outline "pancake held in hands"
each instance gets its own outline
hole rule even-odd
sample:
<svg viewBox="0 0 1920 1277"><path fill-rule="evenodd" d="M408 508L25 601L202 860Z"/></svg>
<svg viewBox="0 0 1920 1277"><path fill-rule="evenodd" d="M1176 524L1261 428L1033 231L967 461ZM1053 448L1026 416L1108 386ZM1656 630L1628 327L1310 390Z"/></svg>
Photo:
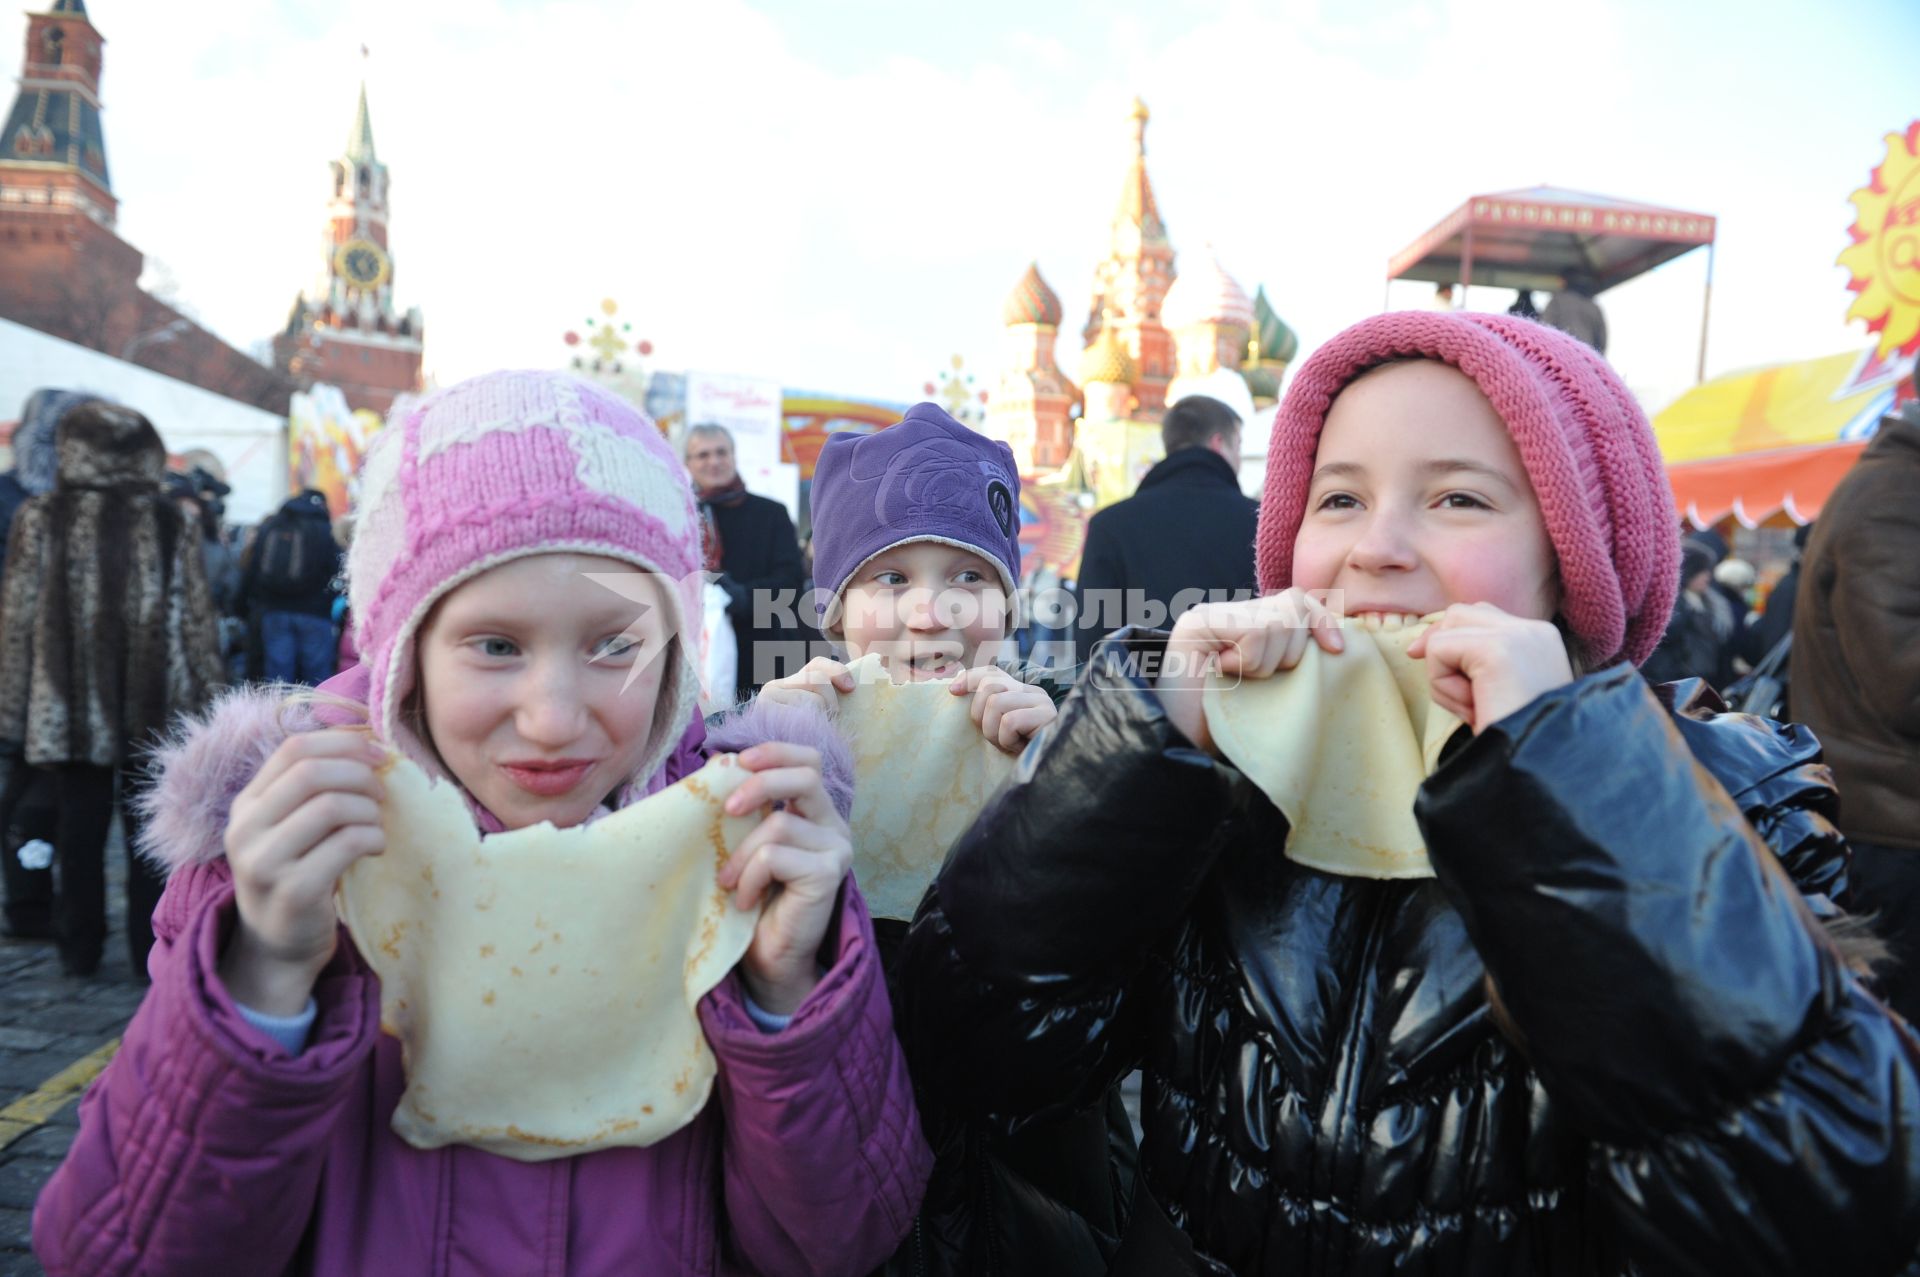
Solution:
<svg viewBox="0 0 1920 1277"><path fill-rule="evenodd" d="M418 1149L465 1143L519 1161L542 1161L616 1146L653 1144L691 1122L707 1100L717 1069L693 1008L726 975L748 948L758 914L739 910L716 883L716 870L761 817L728 818L721 804L750 774L729 755L714 759L692 777L588 825L562 830L546 823L481 839L460 791L402 758L386 771L385 853L356 862L339 885L338 906L359 950L381 978L382 1028L402 1040L407 1086L391 1122L396 1133Z"/></svg>
<svg viewBox="0 0 1920 1277"><path fill-rule="evenodd" d="M872 914L882 918L909 920L953 841L968 828L990 798L1012 774L1018 760L987 740L970 717L971 698L952 695L951 679L893 684L875 654L850 663L856 689L839 700L838 724L855 757L855 794L851 819L855 877Z"/></svg>
<svg viewBox="0 0 1920 1277"><path fill-rule="evenodd" d="M1212 675L1203 694L1207 726L1220 752L1262 790L1287 817L1291 828L1284 854L1296 862L1334 874L1372 878L1430 878L1433 872L1413 812L1416 793L1461 721L1430 701L1425 662L1408 658L1406 649L1434 618L1369 617L1344 619L1345 650L1331 655L1310 641L1298 666L1261 680Z"/></svg>

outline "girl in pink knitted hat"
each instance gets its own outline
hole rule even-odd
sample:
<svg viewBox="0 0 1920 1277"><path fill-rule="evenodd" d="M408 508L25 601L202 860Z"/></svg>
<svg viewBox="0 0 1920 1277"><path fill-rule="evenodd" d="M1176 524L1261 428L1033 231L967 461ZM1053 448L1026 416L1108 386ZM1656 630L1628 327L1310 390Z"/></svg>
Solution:
<svg viewBox="0 0 1920 1277"><path fill-rule="evenodd" d="M35 1247L52 1274L368 1274L861 1273L891 1252L912 1219L930 1169L863 902L847 874L851 763L822 716L808 707L758 707L705 734L685 625L701 581L698 525L686 477L653 423L607 391L559 373L501 373L466 381L402 411L369 452L348 572L362 665L293 701L272 689L235 694L160 753L145 848L173 870L155 920L152 987L111 1065L84 1100L77 1140L35 1208ZM354 861L383 851L380 765L391 749L457 784L481 832L582 824L692 774L710 751L735 751L752 776L728 801L734 814L775 807L717 872L741 908L765 904L745 958L697 1007L718 1071L711 1097L690 1123L657 1143L526 1163L466 1145L416 1149L391 1129L405 1081L399 1040L382 1032L378 982L334 917L334 884Z"/></svg>
<svg viewBox="0 0 1920 1277"><path fill-rule="evenodd" d="M1832 823L1837 796L1805 730L1726 711L1699 682L1651 688L1635 668L1657 644L1676 595L1679 552L1672 500L1647 418L1600 355L1556 331L1507 315L1406 313L1370 318L1332 339L1301 368L1275 421L1256 550L1265 600L1188 611L1169 635L1122 634L1104 648L1014 782L955 845L914 921L898 977L902 1036L923 1094L1008 1130L1085 1106L1132 1068L1144 1069L1143 1142L1130 1234L1155 1238L1153 1272L1383 1274L1894 1272L1920 1247L1920 1046L1873 996L1861 973L1870 947L1847 935L1848 852ZM1289 859L1287 818L1216 746L1189 673L1197 661L1249 681L1283 676L1317 643L1332 663L1359 636L1340 619L1365 615L1434 619L1411 646L1434 703L1461 721L1411 804L1430 867L1396 877L1357 877Z"/></svg>

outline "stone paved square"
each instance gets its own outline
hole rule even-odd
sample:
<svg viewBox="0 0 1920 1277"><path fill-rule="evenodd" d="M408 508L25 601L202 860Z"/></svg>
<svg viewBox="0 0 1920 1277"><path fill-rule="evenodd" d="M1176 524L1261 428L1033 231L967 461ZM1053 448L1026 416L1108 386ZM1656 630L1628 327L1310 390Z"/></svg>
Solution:
<svg viewBox="0 0 1920 1277"><path fill-rule="evenodd" d="M134 980L125 949L124 854L117 834L107 848L110 895L109 930L100 971L90 980L64 975L52 941L0 940L0 1112L37 1089L63 1069L116 1039L144 995L145 985ZM0 1121L0 1138L9 1140L0 1150L0 1277L41 1277L43 1270L31 1254L30 1224L32 1201L67 1151L77 1128L78 1092L43 1123L22 1132Z"/></svg>

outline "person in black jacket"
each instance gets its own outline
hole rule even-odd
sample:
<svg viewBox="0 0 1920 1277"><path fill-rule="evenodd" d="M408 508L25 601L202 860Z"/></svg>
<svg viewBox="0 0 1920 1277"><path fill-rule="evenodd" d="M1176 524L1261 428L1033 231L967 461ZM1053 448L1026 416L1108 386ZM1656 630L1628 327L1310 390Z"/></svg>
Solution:
<svg viewBox="0 0 1920 1277"><path fill-rule="evenodd" d="M1079 616L1075 637L1079 660L1083 665L1099 640L1124 624L1168 625L1195 602L1250 597L1255 583L1253 543L1258 503L1241 493L1238 481L1242 422L1226 403L1196 394L1175 402L1161 423L1167 456L1145 475L1134 495L1096 513L1089 522L1078 581Z"/></svg>
<svg viewBox="0 0 1920 1277"><path fill-rule="evenodd" d="M1814 525L1810 523L1795 529L1791 564L1766 597L1764 609L1744 631L1739 654L1750 666L1758 666L1780 642L1791 635L1804 551Z"/></svg>
<svg viewBox="0 0 1920 1277"><path fill-rule="evenodd" d="M1653 689L1634 670L1663 633L1679 562L1670 494L1647 419L1599 355L1543 326L1497 315L1405 313L1370 318L1331 341L1302 368L1275 425L1258 546L1261 581L1278 599L1190 611L1172 635L1110 640L1013 780L952 849L917 915L902 956L899 1031L922 1090L1002 1130L1085 1106L1136 1063L1145 1069L1140 1181L1192 1247L1185 1271L1243 1274L1776 1274L1904 1272L1920 1244L1920 1044L1861 984L1866 952L1837 938L1850 883L1830 777L1804 728L1727 713L1698 681ZM1201 704L1170 672L1155 681L1144 654L1202 655L1236 678L1274 677L1313 643L1336 651L1348 635L1311 591L1341 590L1349 612L1435 616L1408 651L1425 662L1431 700L1463 721L1410 801L1433 875L1374 879L1315 870L1288 858L1286 817L1214 747ZM1314 724L1275 724L1310 750Z"/></svg>
<svg viewBox="0 0 1920 1277"><path fill-rule="evenodd" d="M737 639L737 696L744 701L770 679L797 671L806 661L810 630L798 617L805 571L797 536L788 510L779 502L749 492L738 470L732 433L715 423L691 425L684 441L686 463L694 485L703 527L707 570L719 573L718 583L727 593L727 614Z"/></svg>
<svg viewBox="0 0 1920 1277"><path fill-rule="evenodd" d="M1700 678L1717 691L1725 685L1720 681L1724 650L1712 613L1711 557L1710 550L1688 539L1683 542L1681 578L1671 617L1656 649L1641 665L1643 675L1655 684Z"/></svg>
<svg viewBox="0 0 1920 1277"><path fill-rule="evenodd" d="M251 650L258 656L251 673L268 680L316 686L337 672L337 649L332 613L345 552L333 534L330 512L324 494L315 489L306 489L291 498L257 528L244 557L236 605L248 614L252 637Z"/></svg>

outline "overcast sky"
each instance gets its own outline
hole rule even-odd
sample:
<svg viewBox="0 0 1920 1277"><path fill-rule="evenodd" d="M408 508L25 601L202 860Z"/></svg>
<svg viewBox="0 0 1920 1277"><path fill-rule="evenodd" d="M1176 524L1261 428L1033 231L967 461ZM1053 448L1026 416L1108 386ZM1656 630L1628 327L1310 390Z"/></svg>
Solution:
<svg viewBox="0 0 1920 1277"><path fill-rule="evenodd" d="M495 367L562 365L562 334L612 296L663 365L771 376L793 386L908 400L959 352L987 385L999 362L1001 300L1034 259L1078 325L1120 188L1132 95L1150 104L1149 171L1177 253L1196 254L1208 241L1249 293L1260 283L1309 348L1383 302L1384 260L1471 194L1551 183L1720 217L1708 373L1865 346L1836 258L1853 215L1846 197L1884 156L1883 137L1919 115L1920 5L1912 0L1583 0L1288 0L1282 3L983 0L961 7L891 0L749 4L736 0L413 0L184 6L142 0L88 0L106 45L105 131L124 237L169 269L183 303L242 348L271 335L319 269L328 159L342 150L364 73L380 157L391 166L397 295L426 311L428 372L443 383ZM1699 252L1607 296L1617 364L1653 408L1692 382L1705 258ZM1409 284L1394 301L1414 305L1429 289ZM24 17L0 19L19 50ZM1071 373L1078 339L1063 339L1062 362Z"/></svg>

